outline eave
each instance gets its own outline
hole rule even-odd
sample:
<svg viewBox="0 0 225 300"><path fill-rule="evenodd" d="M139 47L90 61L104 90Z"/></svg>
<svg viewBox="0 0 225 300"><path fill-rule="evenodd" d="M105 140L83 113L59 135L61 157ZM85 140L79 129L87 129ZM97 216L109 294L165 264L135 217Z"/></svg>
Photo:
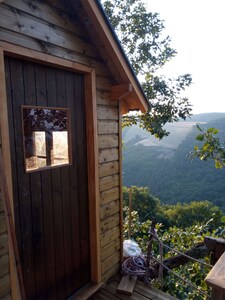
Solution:
<svg viewBox="0 0 225 300"><path fill-rule="evenodd" d="M96 37L96 41L101 41L101 45L104 49L104 53L110 63L111 68L114 68L117 74L119 74L116 78L119 90L121 86L128 87L128 91L119 95L117 100L122 101L122 113L126 113L130 110L139 110L145 113L150 108L149 104L142 88L130 64L128 59L123 50L120 43L105 14L99 1L97 0L82 0L81 2L87 16L86 22L89 31L92 30L91 35ZM113 87L111 93L113 95L113 99L116 100L114 91L118 88ZM71 0L72 4L77 7L77 1Z"/></svg>

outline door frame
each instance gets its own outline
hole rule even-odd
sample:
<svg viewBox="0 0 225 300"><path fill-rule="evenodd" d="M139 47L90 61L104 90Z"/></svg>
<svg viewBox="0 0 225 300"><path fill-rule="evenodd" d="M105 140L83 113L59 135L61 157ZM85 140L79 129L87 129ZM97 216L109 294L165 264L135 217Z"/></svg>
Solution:
<svg viewBox="0 0 225 300"><path fill-rule="evenodd" d="M23 47L11 44L7 42L0 42L0 128L0 139L4 162L4 166L12 211L14 213L13 204L13 196L11 166L10 146L7 102L4 63L4 57L5 55L22 59L74 72L84 74L84 92L86 115L87 158L88 190L89 214L89 226L90 232L89 236L90 242L90 257L91 279L92 283L100 283L101 279L100 239L99 197L98 151L97 120L96 87L96 78L94 68L69 60L43 53ZM19 293L16 272L16 266L14 265L10 254L10 271L12 295L18 296ZM12 249L8 250L12 253Z"/></svg>

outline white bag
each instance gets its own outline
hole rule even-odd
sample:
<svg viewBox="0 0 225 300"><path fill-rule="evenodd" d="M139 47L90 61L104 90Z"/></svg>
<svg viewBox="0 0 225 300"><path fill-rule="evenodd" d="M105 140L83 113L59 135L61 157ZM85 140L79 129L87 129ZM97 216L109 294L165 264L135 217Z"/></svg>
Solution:
<svg viewBox="0 0 225 300"><path fill-rule="evenodd" d="M141 254L141 250L137 243L135 241L129 240L124 240L123 245L123 256L126 257L130 257L137 256Z"/></svg>

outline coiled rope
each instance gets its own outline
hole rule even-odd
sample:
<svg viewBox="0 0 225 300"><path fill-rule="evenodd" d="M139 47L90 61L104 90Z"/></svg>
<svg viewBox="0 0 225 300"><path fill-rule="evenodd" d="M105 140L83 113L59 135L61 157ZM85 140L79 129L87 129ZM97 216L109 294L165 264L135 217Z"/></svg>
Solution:
<svg viewBox="0 0 225 300"><path fill-rule="evenodd" d="M131 257L125 260L122 265L122 274L127 274L131 276L137 276L142 280L147 283L151 283L151 275L156 272L155 271L154 268L150 266L151 267L147 268L147 257L145 255L141 255L137 256Z"/></svg>

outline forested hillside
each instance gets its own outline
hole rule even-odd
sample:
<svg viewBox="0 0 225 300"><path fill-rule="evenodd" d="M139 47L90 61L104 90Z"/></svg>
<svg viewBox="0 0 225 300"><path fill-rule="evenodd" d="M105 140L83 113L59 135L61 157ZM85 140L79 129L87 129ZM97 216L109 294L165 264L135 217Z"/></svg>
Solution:
<svg viewBox="0 0 225 300"><path fill-rule="evenodd" d="M213 161L202 161L196 160L192 161L186 157L188 154L198 142L195 139L197 132L195 124L200 123L203 128L215 127L220 130L220 137L225 140L225 114L213 114L207 114L195 115L188 121L170 125L167 129L171 132L170 136L165 138L161 141L159 141L137 127L125 128L124 133L125 150L123 156L124 185L128 186L132 185L149 187L152 193L164 203L173 204L179 202L187 202L205 200L211 201L225 211L225 169L215 169Z"/></svg>

